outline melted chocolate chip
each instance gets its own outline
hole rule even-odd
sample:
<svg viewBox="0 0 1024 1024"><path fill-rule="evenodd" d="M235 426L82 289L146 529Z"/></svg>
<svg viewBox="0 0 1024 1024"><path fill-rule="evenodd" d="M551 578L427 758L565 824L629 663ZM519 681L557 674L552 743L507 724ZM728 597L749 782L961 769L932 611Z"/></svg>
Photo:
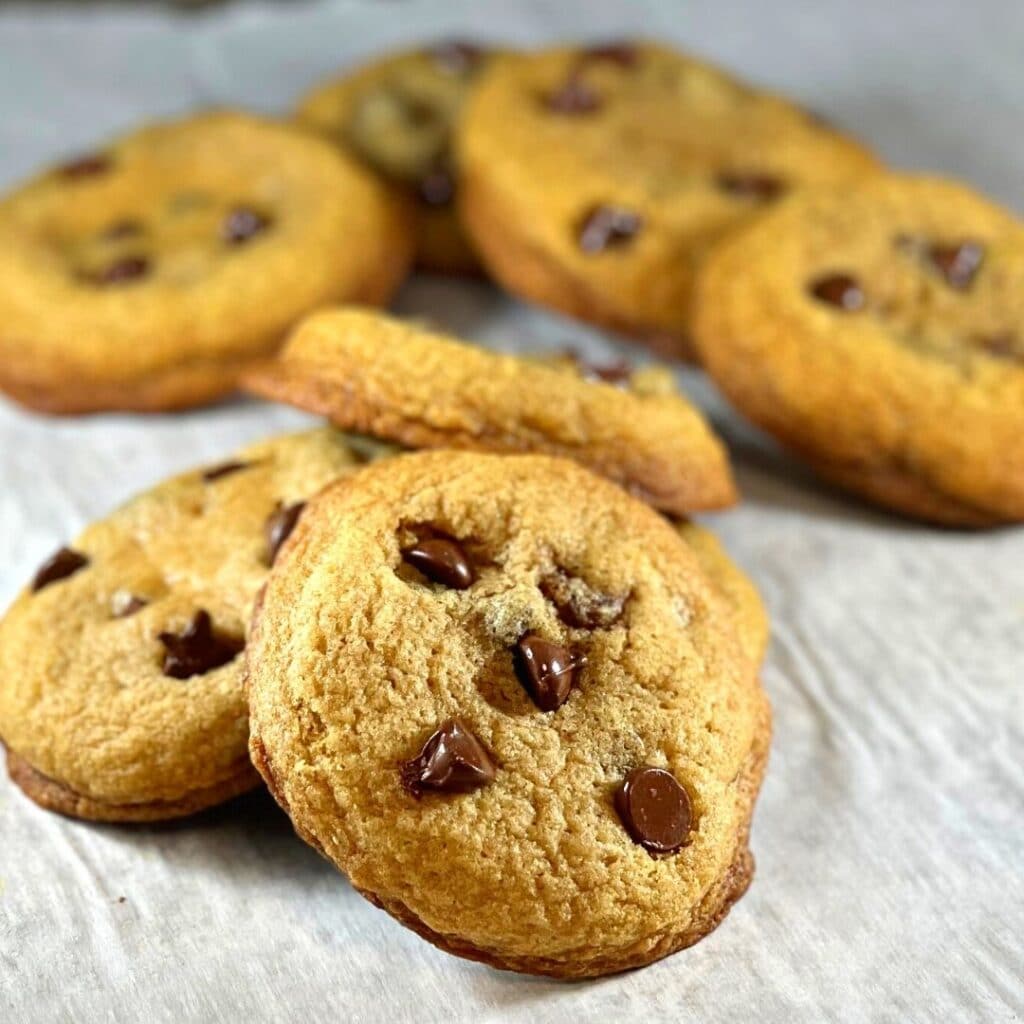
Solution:
<svg viewBox="0 0 1024 1024"><path fill-rule="evenodd" d="M228 243L234 245L243 244L264 231L270 226L271 222L269 217L249 207L239 205L228 212L221 225L221 237Z"/></svg>
<svg viewBox="0 0 1024 1024"><path fill-rule="evenodd" d="M220 637L213 632L210 614L204 610L198 610L180 634L161 632L158 637L165 650L162 666L163 673L170 678L185 679L206 673L233 660L243 648L244 644L233 638Z"/></svg>
<svg viewBox="0 0 1024 1024"><path fill-rule="evenodd" d="M460 793L470 791L492 782L496 774L495 763L484 746L460 718L452 718L443 723L427 740L416 757L400 765L400 778L403 788L418 800L425 790Z"/></svg>
<svg viewBox="0 0 1024 1024"><path fill-rule="evenodd" d="M451 74L463 75L475 69L484 56L484 49L469 42L457 40L446 40L436 44L427 51L440 68Z"/></svg>
<svg viewBox="0 0 1024 1024"><path fill-rule="evenodd" d="M776 198L784 191L785 186L779 179L770 175L750 172L723 172L716 180L718 187L722 190L739 198L747 198L766 201Z"/></svg>
<svg viewBox="0 0 1024 1024"><path fill-rule="evenodd" d="M994 358L1019 361L1024 362L1024 354L1018 346L1015 336L1009 332L980 337L975 340L981 349Z"/></svg>
<svg viewBox="0 0 1024 1024"><path fill-rule="evenodd" d="M228 461L205 470L202 474L202 480L205 482L212 482L248 468L252 463L238 461Z"/></svg>
<svg viewBox="0 0 1024 1024"><path fill-rule="evenodd" d="M589 114L597 111L604 105L600 95L577 76L572 76L559 88L545 97L546 108L555 113L572 116Z"/></svg>
<svg viewBox="0 0 1024 1024"><path fill-rule="evenodd" d="M574 657L571 652L559 644L546 640L538 635L531 633L521 638L514 649L515 665L518 678L536 705L543 711L555 711L568 699L573 685L576 670L586 663L585 656Z"/></svg>
<svg viewBox="0 0 1024 1024"><path fill-rule="evenodd" d="M959 290L965 290L969 288L984 259L985 249L981 244L968 240L949 245L934 244L928 251L929 258L936 268L943 276L950 287Z"/></svg>
<svg viewBox="0 0 1024 1024"><path fill-rule="evenodd" d="M584 50L582 56L586 61L607 61L618 65L624 68L631 68L637 64L639 57L638 49L631 44L622 40L589 46Z"/></svg>
<svg viewBox="0 0 1024 1024"><path fill-rule="evenodd" d="M66 547L62 547L44 563L39 568L32 582L32 591L37 592L49 585L72 575L89 564L89 559L85 556L78 552Z"/></svg>
<svg viewBox="0 0 1024 1024"><path fill-rule="evenodd" d="M446 207L451 205L455 192L455 183L452 175L447 169L439 168L430 172L419 182L417 191L422 202L431 207Z"/></svg>
<svg viewBox="0 0 1024 1024"><path fill-rule="evenodd" d="M280 503L268 519L265 528L268 547L268 564L273 565L280 548L292 533L305 506L306 502L300 502L289 505L284 505Z"/></svg>
<svg viewBox="0 0 1024 1024"><path fill-rule="evenodd" d="M621 617L626 597L602 593L588 586L583 580L559 570L543 578L539 584L543 595L554 604L560 618L565 624L573 628L593 629L610 627Z"/></svg>
<svg viewBox="0 0 1024 1024"><path fill-rule="evenodd" d="M113 241L135 236L140 235L143 229L142 225L139 221L127 218L115 222L110 225L102 232L100 237L106 241Z"/></svg>
<svg viewBox="0 0 1024 1024"><path fill-rule="evenodd" d="M114 617L119 618L126 618L132 616L148 605L148 600L133 594L128 591L117 591L111 599L111 610Z"/></svg>
<svg viewBox="0 0 1024 1024"><path fill-rule="evenodd" d="M459 590L467 589L474 581L475 575L464 550L456 541L450 538L436 536L423 539L402 550L403 559L432 581Z"/></svg>
<svg viewBox="0 0 1024 1024"><path fill-rule="evenodd" d="M838 273L824 276L817 279L808 287L813 296L819 300L848 312L860 311L865 306L865 296L856 278L846 274Z"/></svg>
<svg viewBox="0 0 1024 1024"><path fill-rule="evenodd" d="M61 165L58 169L59 174L65 178L74 180L98 176L106 173L112 168L112 163L109 157L103 154L87 154Z"/></svg>
<svg viewBox="0 0 1024 1024"><path fill-rule="evenodd" d="M578 240L581 250L590 253L597 253L626 244L640 231L643 223L642 218L634 212L623 208L605 205L598 205L591 209L583 218L579 229Z"/></svg>
<svg viewBox="0 0 1024 1024"><path fill-rule="evenodd" d="M88 283L99 286L109 286L130 283L147 276L150 270L150 262L147 257L139 255L121 257L98 271L89 272L79 275Z"/></svg>
<svg viewBox="0 0 1024 1024"><path fill-rule="evenodd" d="M653 854L668 854L676 852L685 844L692 822L692 807L689 794L667 770L650 766L640 766L630 772L615 795L615 805L623 824L634 841Z"/></svg>

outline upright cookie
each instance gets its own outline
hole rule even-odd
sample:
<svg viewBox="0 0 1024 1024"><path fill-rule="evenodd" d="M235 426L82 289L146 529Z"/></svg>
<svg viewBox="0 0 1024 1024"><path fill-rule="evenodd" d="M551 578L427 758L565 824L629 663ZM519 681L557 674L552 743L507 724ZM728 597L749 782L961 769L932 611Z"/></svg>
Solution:
<svg viewBox="0 0 1024 1024"><path fill-rule="evenodd" d="M748 87L716 69L660 45L623 43L582 49L563 48L496 60L468 101L458 137L458 155L462 176L459 198L464 221L489 271L508 289L530 300L644 339L670 354L686 353L691 292L695 270L711 244L787 192L803 185L848 180L874 168L875 160L865 150L786 101Z"/></svg>
<svg viewBox="0 0 1024 1024"><path fill-rule="evenodd" d="M803 457L825 477L865 497L906 514L943 524L977 526L1024 520L1024 223L961 185L930 178L886 174L845 189L820 190L794 197L712 255L699 286L695 333L702 359L721 388L739 409Z"/></svg>
<svg viewBox="0 0 1024 1024"><path fill-rule="evenodd" d="M474 273L480 270L476 255L463 233L456 216L454 202L458 175L451 155L451 134L468 92L491 57L488 49L463 41L447 40L419 49L382 57L336 80L319 85L302 99L295 116L302 122L327 136L363 161L373 171L394 184L416 211L418 263L426 269L447 273Z"/></svg>
<svg viewBox="0 0 1024 1024"><path fill-rule="evenodd" d="M162 483L88 529L47 562L0 622L0 735L6 745L9 773L31 798L49 809L81 818L115 821L148 821L185 815L220 802L259 784L247 755L247 711L242 687L243 651L251 608L275 555L296 522L307 498L358 463L341 436L326 429L253 445L225 461Z"/></svg>
<svg viewBox="0 0 1024 1024"><path fill-rule="evenodd" d="M647 370L610 383L569 361L550 364L487 351L394 319L360 311L325 311L309 318L295 331L277 360L247 375L247 386L253 391L329 417L334 424L417 448L453 448L500 452L539 452L572 458L620 483L659 508L679 514L727 506L736 499L726 452L698 412L674 389L670 375Z"/></svg>
<svg viewBox="0 0 1024 1024"><path fill-rule="evenodd" d="M0 388L25 405L51 412L84 412L105 409L156 410L198 405L232 391L242 368L272 352L293 322L317 306L338 301L382 303L402 280L411 255L412 233L401 205L382 184L330 145L295 128L243 114L221 111L148 127L44 173L0 202Z"/></svg>
<svg viewBox="0 0 1024 1024"><path fill-rule="evenodd" d="M570 462L544 457L430 451L385 460L325 491L308 510L275 568L256 616L248 656L253 760L302 836L338 866L368 899L447 951L507 969L565 977L594 976L646 964L696 941L715 927L751 881L748 827L767 755L769 710L726 605L672 525L620 489Z"/></svg>

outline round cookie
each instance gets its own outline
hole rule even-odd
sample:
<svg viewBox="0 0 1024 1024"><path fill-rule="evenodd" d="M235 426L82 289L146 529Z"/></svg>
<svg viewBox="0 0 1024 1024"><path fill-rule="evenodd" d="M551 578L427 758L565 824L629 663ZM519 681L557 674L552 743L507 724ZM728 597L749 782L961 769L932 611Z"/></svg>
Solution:
<svg viewBox="0 0 1024 1024"><path fill-rule="evenodd" d="M416 211L418 264L425 269L450 274L479 273L479 262L459 223L454 206L457 177L450 150L451 133L467 93L491 57L489 50L463 41L449 40L379 58L340 78L319 85L301 100L295 115L298 120L335 141L394 186Z"/></svg>
<svg viewBox="0 0 1024 1024"><path fill-rule="evenodd" d="M222 463L166 481L85 530L75 542L48 561L0 622L0 736L7 747L10 777L39 805L71 816L105 821L148 821L187 815L254 787L260 782L247 757L247 710L242 687L243 649L251 609L273 555L302 511L300 503L359 462L340 435L323 429L255 444Z"/></svg>
<svg viewBox="0 0 1024 1024"><path fill-rule="evenodd" d="M276 360L246 375L248 390L329 417L336 425L416 448L452 448L502 452L539 452L572 458L620 483L660 509L679 514L731 505L736 498L726 452L698 411L676 392L668 372L646 369L630 375L627 370L595 371L567 359L551 362L499 354L385 316L354 310L329 310L312 315L297 328Z"/></svg>
<svg viewBox="0 0 1024 1024"><path fill-rule="evenodd" d="M256 614L248 654L252 758L301 835L338 866L367 898L443 949L505 969L564 977L593 976L641 966L695 942L714 928L748 886L754 865L747 846L750 818L765 764L770 730L768 706L725 603L673 526L648 507L574 463L547 457L422 451L385 460L321 493L284 549Z"/></svg>
<svg viewBox="0 0 1024 1024"><path fill-rule="evenodd" d="M295 320L321 304L342 301L382 304L400 283L411 258L412 232L405 212L387 188L329 144L291 126L237 113L219 111L146 127L41 175L0 201L0 387L20 403L49 412L84 412L104 409L161 410L203 404L234 389L240 369L272 352Z"/></svg>
<svg viewBox="0 0 1024 1024"><path fill-rule="evenodd" d="M927 177L881 174L854 187L818 190L794 197L718 250L709 261L698 288L695 334L703 362L724 392L740 410L808 461L821 475L862 496L908 515L946 525L981 526L1024 520L1024 223L960 184Z"/></svg>
<svg viewBox="0 0 1024 1024"><path fill-rule="evenodd" d="M708 249L726 233L765 209L778 195L800 186L853 179L875 168L875 159L865 150L781 98L753 89L708 65L656 44L623 43L582 49L563 48L496 59L468 101L458 136L461 215L490 273L510 291L573 316L633 335L672 355L688 354L688 320L694 272Z"/></svg>

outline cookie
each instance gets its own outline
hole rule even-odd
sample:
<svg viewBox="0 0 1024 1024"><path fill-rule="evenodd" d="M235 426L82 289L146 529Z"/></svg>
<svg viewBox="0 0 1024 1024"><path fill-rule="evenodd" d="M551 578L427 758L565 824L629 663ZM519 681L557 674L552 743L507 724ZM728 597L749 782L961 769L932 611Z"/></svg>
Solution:
<svg viewBox="0 0 1024 1024"><path fill-rule="evenodd" d="M0 734L7 748L10 777L38 804L67 815L103 821L148 821L182 816L218 803L259 784L247 755L247 710L242 687L243 651L250 611L275 555L295 523L306 498L359 463L341 436L325 429L256 444L225 461L164 482L93 525L45 563L0 622Z"/></svg>
<svg viewBox="0 0 1024 1024"><path fill-rule="evenodd" d="M411 257L412 231L400 204L383 185L332 146L293 127L238 113L218 112L148 127L42 174L0 202L0 388L21 403L44 411L68 413L106 409L157 410L199 405L234 390L240 369L272 352L293 322L320 304L348 301L383 303L402 280Z"/></svg>
<svg viewBox="0 0 1024 1024"><path fill-rule="evenodd" d="M451 154L450 136L466 96L491 57L490 50L464 41L445 40L424 48L381 57L342 77L317 86L301 100L295 118L341 145L377 174L390 182L415 211L417 227L417 261L423 269L452 274L480 273L479 262L457 219L454 202L457 174Z"/></svg>
<svg viewBox="0 0 1024 1024"><path fill-rule="evenodd" d="M641 966L693 943L716 927L750 882L749 820L765 765L770 730L768 705L727 606L674 526L617 487L572 462L543 456L440 451L408 454L377 463L319 495L284 548L256 615L248 655L252 758L301 836L338 866L368 899L444 950L502 968L561 977L593 976Z"/></svg>
<svg viewBox="0 0 1024 1024"><path fill-rule="evenodd" d="M645 340L668 355L688 355L688 318L694 272L711 244L770 205L777 197L800 186L856 178L875 167L875 159L861 147L784 100L752 88L706 64L658 45L622 43L585 49L563 48L496 59L468 101L458 136L458 158L462 174L459 195L462 218L489 272L511 291L527 299Z"/></svg>
<svg viewBox="0 0 1024 1024"><path fill-rule="evenodd" d="M886 174L845 189L826 189L795 196L713 254L699 283L695 336L707 368L736 407L806 460L823 476L866 498L913 517L953 526L982 526L1024 520L1024 223L964 186L933 178Z"/></svg>
<svg viewBox="0 0 1024 1024"><path fill-rule="evenodd" d="M416 448L454 448L501 452L540 452L572 458L617 481L661 509L679 514L727 506L736 499L726 452L698 412L674 388L670 374L653 370L604 372L615 384L568 360L549 364L484 350L391 318L353 310L332 310L312 315L293 333L277 360L246 375L248 390L329 417L334 424Z"/></svg>

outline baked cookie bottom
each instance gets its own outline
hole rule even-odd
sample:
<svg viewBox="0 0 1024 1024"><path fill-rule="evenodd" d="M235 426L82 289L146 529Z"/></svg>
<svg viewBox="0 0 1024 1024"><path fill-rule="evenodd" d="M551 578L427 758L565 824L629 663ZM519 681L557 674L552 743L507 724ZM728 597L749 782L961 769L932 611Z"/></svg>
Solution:
<svg viewBox="0 0 1024 1024"><path fill-rule="evenodd" d="M93 799L38 771L21 756L7 749L7 768L9 776L27 797L44 809L72 818L98 822L145 823L185 817L214 806L254 789L260 785L260 777L249 762L239 765L236 773L212 786L195 790L177 799L124 804L107 803Z"/></svg>

